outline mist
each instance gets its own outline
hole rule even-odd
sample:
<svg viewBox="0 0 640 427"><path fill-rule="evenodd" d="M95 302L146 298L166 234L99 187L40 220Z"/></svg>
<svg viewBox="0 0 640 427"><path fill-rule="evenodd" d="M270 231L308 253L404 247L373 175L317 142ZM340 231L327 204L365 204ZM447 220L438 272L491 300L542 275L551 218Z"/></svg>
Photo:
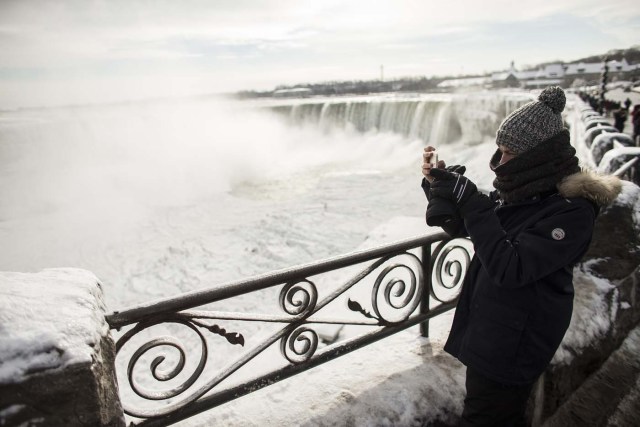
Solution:
<svg viewBox="0 0 640 427"><path fill-rule="evenodd" d="M6 115L0 123L0 153L3 178L0 184L0 220L67 210L81 210L93 218L116 217L123 213L130 217L153 207L184 205L231 191L244 184L286 181L305 174L307 180L325 173L346 173L368 171L387 171L404 166L413 159L412 147L400 136L374 133L364 134L346 130L320 132L312 127L291 127L271 112L213 98L205 100L189 100L33 111L27 114Z"/></svg>

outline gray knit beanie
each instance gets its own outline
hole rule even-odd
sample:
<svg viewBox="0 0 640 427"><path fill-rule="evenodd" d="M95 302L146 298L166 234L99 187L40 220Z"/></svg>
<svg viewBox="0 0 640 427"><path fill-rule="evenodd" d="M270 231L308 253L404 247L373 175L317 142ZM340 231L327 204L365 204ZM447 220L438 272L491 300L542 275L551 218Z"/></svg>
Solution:
<svg viewBox="0 0 640 427"><path fill-rule="evenodd" d="M496 144L505 146L517 154L523 153L564 130L561 114L566 104L566 97L561 87L553 86L543 90L536 101L531 102L521 107L508 116L501 124L496 135Z"/></svg>

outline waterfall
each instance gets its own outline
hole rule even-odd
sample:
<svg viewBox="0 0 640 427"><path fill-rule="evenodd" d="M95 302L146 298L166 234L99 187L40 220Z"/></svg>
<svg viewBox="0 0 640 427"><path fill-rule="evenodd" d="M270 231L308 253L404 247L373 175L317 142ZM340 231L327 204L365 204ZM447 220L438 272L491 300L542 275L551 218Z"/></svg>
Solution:
<svg viewBox="0 0 640 427"><path fill-rule="evenodd" d="M302 184L302 176L317 176L322 173L354 173L360 171L391 171L404 168L412 161L416 147L431 144L441 147L458 141L471 147L493 138L500 123L509 112L530 99L529 94L488 93L472 95L386 95L267 101L262 104L203 99L5 112L0 115L0 221L30 213L45 213L89 203L99 212L108 212L112 206L132 205L146 210L159 206L182 205L237 189L244 183L260 183L272 180L288 182L293 175Z"/></svg>
<svg viewBox="0 0 640 427"><path fill-rule="evenodd" d="M352 130L363 133L372 132L391 132L412 140L419 139L426 143L449 143L461 140L471 144L480 143L488 137L493 137L501 121L513 110L531 100L530 95L523 93L493 93L487 93L456 95L380 96L349 98L324 98L316 100L292 100L290 104L267 106L272 110L282 116L289 124L297 126L315 126L326 132L336 129Z"/></svg>

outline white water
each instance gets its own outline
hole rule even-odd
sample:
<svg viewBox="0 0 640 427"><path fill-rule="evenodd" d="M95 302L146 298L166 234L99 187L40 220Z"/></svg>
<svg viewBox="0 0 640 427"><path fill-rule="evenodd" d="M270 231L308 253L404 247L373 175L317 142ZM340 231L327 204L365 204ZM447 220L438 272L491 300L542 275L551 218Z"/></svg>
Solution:
<svg viewBox="0 0 640 427"><path fill-rule="evenodd" d="M449 94L435 95L389 95L370 97L339 97L314 100L301 100L294 103L289 101L284 105L271 105L273 109L285 115L289 123L298 124L313 124L325 132L340 129L353 129L363 132L374 131L400 134L406 138L449 143L456 141L462 141L469 145L484 142L487 137L492 139L503 117L531 98L522 93L498 92L481 92L472 94L453 96Z"/></svg>

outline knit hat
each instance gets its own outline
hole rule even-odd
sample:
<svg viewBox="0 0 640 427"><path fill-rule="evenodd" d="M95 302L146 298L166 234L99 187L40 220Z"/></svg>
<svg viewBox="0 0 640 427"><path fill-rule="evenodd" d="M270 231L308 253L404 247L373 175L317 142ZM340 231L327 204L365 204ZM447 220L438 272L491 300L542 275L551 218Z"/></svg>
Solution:
<svg viewBox="0 0 640 427"><path fill-rule="evenodd" d="M564 129L561 115L566 103L566 96L560 87L554 86L545 88L540 94L537 101L530 102L516 110L503 121L496 134L496 144L505 146L517 154L522 154L540 143L556 135Z"/></svg>

